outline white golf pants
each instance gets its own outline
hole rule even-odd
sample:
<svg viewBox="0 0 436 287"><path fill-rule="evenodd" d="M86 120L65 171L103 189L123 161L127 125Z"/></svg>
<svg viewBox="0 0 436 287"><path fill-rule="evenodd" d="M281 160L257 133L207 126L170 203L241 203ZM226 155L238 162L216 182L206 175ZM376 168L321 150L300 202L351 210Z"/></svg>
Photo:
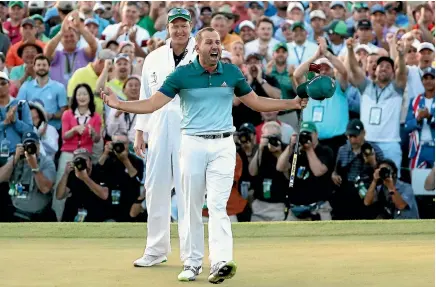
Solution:
<svg viewBox="0 0 436 287"><path fill-rule="evenodd" d="M178 200L178 217L183 219L183 206L181 192L180 163L179 159L180 137L180 130L175 129L176 132L169 133L168 129L162 128L159 132L149 135L148 148L146 167L146 178L145 182L146 194L146 205L148 214L147 231L147 242L144 254L157 256L169 254L171 252L170 239L171 205L171 191L174 186ZM180 233L180 224L179 226L179 235Z"/></svg>
<svg viewBox="0 0 436 287"><path fill-rule="evenodd" d="M229 198L234 178L234 171L236 163L236 148L232 136L219 139L206 139L196 136L182 135L180 161L181 167L184 210L184 217L178 222L182 226L181 233L181 254L184 265L201 266L204 255L204 226L202 220L202 210L206 191L207 193L207 204L209 215L209 258L212 265L220 261L228 261L233 259L233 243L231 223L226 210L227 202Z"/></svg>

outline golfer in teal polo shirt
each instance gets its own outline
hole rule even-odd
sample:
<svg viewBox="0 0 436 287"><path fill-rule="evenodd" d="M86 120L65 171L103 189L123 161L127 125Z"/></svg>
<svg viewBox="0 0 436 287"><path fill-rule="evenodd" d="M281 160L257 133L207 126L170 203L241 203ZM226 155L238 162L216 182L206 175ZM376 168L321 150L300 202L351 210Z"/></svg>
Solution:
<svg viewBox="0 0 436 287"><path fill-rule="evenodd" d="M233 241L230 221L226 211L227 202L232 188L236 161L236 150L232 134L235 130L231 114L234 95L246 105L259 112L301 109L307 105L307 99L280 100L259 97L253 92L239 68L232 64L224 64L219 61L222 53L219 33L212 28L205 28L197 33L195 49L199 55L193 63L179 67L167 78L158 92L148 99L136 101L121 101L112 93L106 94L102 92L102 98L110 107L127 112L141 114L154 112L172 100L177 93L180 97L183 120L181 126L182 137L180 151L181 158L182 194L185 206L185 216L179 219L179 228L184 267L178 278L181 281L193 281L202 271L202 263L204 255L204 233L202 219L202 210L206 190L209 216L209 247L211 268L208 280L212 283L220 283L236 274L236 264L233 260Z"/></svg>

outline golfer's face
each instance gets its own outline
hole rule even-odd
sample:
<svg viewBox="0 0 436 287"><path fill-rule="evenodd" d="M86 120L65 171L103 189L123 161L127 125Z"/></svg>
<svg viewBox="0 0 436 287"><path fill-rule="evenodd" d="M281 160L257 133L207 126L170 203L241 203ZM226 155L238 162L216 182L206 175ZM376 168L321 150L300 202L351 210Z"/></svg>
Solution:
<svg viewBox="0 0 436 287"><path fill-rule="evenodd" d="M214 31L213 32L205 31L202 35L202 40L198 45L198 53L199 53L206 64L213 65L217 64L221 56L221 52L222 52L220 36L219 36L218 32Z"/></svg>

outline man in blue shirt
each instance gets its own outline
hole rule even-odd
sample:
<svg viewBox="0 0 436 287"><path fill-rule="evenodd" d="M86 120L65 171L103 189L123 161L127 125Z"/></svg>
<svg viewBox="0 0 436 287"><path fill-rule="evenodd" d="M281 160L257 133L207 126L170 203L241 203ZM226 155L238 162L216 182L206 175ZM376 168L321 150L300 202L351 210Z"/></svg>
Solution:
<svg viewBox="0 0 436 287"><path fill-rule="evenodd" d="M211 270L208 280L212 283L220 283L236 274L236 263L232 260L233 244L231 225L226 209L233 182L236 159L236 150L232 135L235 130L231 114L234 95L251 108L260 112L300 109L306 107L307 101L297 97L292 100L281 100L259 97L251 89L241 71L234 64L222 64L220 60L222 49L219 33L209 27L198 32L196 38L196 50L199 56L193 63L179 67L169 75L163 85L151 98L138 101L121 101L112 93L102 95L103 100L111 107L128 112L141 114L154 112L168 103L178 94L180 98L183 118L181 125L182 138L180 151L181 157L182 194L185 205L185 216L179 219L182 255L184 263L184 269L177 279L181 281L192 281L201 273L204 247L204 233L202 219L202 209L205 199L205 190L207 190L207 205L209 212L209 225Z"/></svg>
<svg viewBox="0 0 436 287"><path fill-rule="evenodd" d="M15 153L16 145L20 143L24 133L33 130L33 125L30 110L28 104L19 101L10 97L9 90L9 78L5 73L0 71L0 143L1 147L0 162L0 166L6 163L9 154Z"/></svg>
<svg viewBox="0 0 436 287"><path fill-rule="evenodd" d="M50 69L50 61L45 55L37 55L34 60L34 67L36 75L35 79L24 83L20 89L17 98L19 100L33 101L36 99L40 99L44 105L50 125L54 126L57 130L61 130L61 120L63 112L67 109L68 105L66 90L62 84L56 81L50 79L48 74Z"/></svg>

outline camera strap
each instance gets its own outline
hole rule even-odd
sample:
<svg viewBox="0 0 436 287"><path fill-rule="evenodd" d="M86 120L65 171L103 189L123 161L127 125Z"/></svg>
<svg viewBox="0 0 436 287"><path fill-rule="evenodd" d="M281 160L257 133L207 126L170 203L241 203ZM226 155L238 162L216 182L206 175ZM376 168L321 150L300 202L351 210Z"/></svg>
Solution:
<svg viewBox="0 0 436 287"><path fill-rule="evenodd" d="M137 114L133 114L133 118L130 118L131 113L124 113L124 119L128 127L127 132L130 131L132 126L135 121L136 117Z"/></svg>
<svg viewBox="0 0 436 287"><path fill-rule="evenodd" d="M81 148L81 143L82 135L78 134L78 148ZM89 117L87 116L86 116L84 121L83 124L84 126L87 122ZM76 117L77 124L80 125L81 125L79 121L79 117Z"/></svg>

